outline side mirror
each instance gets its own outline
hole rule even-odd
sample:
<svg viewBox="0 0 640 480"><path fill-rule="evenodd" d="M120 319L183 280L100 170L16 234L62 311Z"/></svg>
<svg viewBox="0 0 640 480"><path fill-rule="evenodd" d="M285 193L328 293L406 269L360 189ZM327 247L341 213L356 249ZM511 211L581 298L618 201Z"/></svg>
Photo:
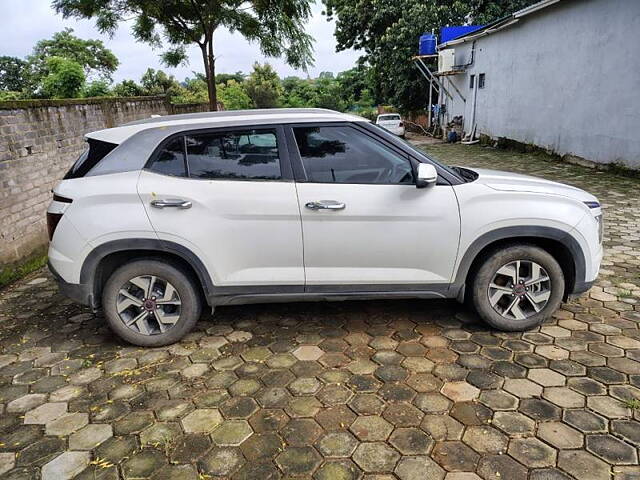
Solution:
<svg viewBox="0 0 640 480"><path fill-rule="evenodd" d="M429 187L436 184L438 175L436 168L432 164L424 163L418 164L416 184L416 188L424 188Z"/></svg>

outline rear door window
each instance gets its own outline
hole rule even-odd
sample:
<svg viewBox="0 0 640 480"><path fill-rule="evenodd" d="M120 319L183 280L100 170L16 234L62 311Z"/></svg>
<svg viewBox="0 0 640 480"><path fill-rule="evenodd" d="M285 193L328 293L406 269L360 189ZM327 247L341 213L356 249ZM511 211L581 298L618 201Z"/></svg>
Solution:
<svg viewBox="0 0 640 480"><path fill-rule="evenodd" d="M278 180L282 178L276 130L248 130L241 131L194 134L186 136L186 149L189 174L190 178L211 179L264 180Z"/></svg>

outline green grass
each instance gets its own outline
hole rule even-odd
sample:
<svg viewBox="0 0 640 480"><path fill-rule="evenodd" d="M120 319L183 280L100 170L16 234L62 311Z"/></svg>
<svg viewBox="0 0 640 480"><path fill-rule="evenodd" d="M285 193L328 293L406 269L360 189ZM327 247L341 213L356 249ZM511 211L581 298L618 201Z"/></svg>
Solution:
<svg viewBox="0 0 640 480"><path fill-rule="evenodd" d="M626 407L631 409L634 410L640 410L640 399L638 399L634 398L634 399L625 400L624 403Z"/></svg>
<svg viewBox="0 0 640 480"><path fill-rule="evenodd" d="M21 264L5 267L0 270L0 289L43 267L47 262L47 254L41 254L36 256L35 256Z"/></svg>

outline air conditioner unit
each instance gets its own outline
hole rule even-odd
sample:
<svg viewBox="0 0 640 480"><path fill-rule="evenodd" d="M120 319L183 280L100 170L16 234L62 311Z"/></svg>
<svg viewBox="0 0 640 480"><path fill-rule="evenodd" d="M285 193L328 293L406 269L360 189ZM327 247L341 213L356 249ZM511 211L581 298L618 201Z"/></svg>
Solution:
<svg viewBox="0 0 640 480"><path fill-rule="evenodd" d="M455 64L455 49L447 49L439 52L438 59L438 73L448 72L452 71Z"/></svg>

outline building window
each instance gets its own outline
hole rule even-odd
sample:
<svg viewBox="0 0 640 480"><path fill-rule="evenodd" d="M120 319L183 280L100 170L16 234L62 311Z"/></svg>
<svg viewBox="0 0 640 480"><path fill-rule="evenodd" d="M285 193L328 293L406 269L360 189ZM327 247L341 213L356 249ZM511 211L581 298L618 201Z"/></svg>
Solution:
<svg viewBox="0 0 640 480"><path fill-rule="evenodd" d="M485 86L485 75L484 73L480 73L478 79L478 88L483 89Z"/></svg>
<svg viewBox="0 0 640 480"><path fill-rule="evenodd" d="M475 79L475 75L471 74L473 75L470 75L469 84L469 88L472 89L474 88Z"/></svg>

